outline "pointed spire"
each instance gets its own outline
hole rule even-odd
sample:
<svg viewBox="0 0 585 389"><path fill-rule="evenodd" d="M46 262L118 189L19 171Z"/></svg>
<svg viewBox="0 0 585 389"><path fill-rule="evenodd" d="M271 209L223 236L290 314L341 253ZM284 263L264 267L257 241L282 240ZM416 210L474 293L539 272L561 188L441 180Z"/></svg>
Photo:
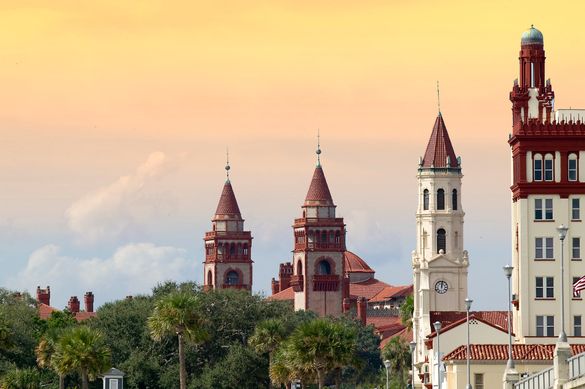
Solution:
<svg viewBox="0 0 585 389"><path fill-rule="evenodd" d="M230 181L229 176L229 172L231 168L229 162L229 152L226 148L226 165L225 167L227 179L224 185L219 201L215 214L216 216L221 215L229 215L241 219L241 216L238 204Z"/></svg>
<svg viewBox="0 0 585 389"><path fill-rule="evenodd" d="M441 116L440 99L440 93L439 82L437 79L437 97L438 111L438 115Z"/></svg>
<svg viewBox="0 0 585 389"><path fill-rule="evenodd" d="M459 167L457 166L453 166L457 158L451 142L441 113L439 112L434 125L432 133L427 146L421 166L423 168L442 168Z"/></svg>
<svg viewBox="0 0 585 389"><path fill-rule="evenodd" d="M320 131L318 128L317 141L317 146L318 146L316 151L317 157L317 167L319 167L321 166L320 161L320 156L321 152L320 145Z"/></svg>
<svg viewBox="0 0 585 389"><path fill-rule="evenodd" d="M318 129L317 143L318 143L316 152L317 156L317 163L311 182L309 189L306 196L304 205L327 205L331 206L334 205L330 191L321 165L320 160L321 149L320 146L320 133Z"/></svg>
<svg viewBox="0 0 585 389"><path fill-rule="evenodd" d="M226 182L230 183L229 175L229 171L231 168L229 162L229 150L226 146L226 164L225 168L226 172L226 178L227 176Z"/></svg>

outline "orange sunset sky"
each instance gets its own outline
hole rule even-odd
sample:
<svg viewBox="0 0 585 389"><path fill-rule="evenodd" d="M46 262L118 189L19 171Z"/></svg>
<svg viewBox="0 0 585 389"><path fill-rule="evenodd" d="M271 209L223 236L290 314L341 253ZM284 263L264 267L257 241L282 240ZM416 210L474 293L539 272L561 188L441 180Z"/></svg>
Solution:
<svg viewBox="0 0 585 389"><path fill-rule="evenodd" d="M0 2L0 286L32 291L39 285L51 285L54 306L63 307L69 297L93 289L97 303L145 292L162 279L202 281L203 241L225 180L225 149L229 146L232 182L248 229L253 230L254 290L269 293L270 278L276 275L279 263L291 259L293 218L298 216L314 168L317 128L321 129L322 162L338 212L347 222L348 246L377 270L377 278L392 284L411 283L410 252L415 246L416 170L437 114L436 80L441 83L441 107L456 153L461 156L464 175L462 201L466 216L465 246L470 253L470 294L479 310L505 307L504 292L488 290L497 282L506 283L500 267L510 261L510 169L507 137L512 128L508 94L518 73L517 60L521 33L533 24L544 33L548 77L556 91L556 107L584 108L585 30L582 26L585 6L582 2L508 1L150 1L23 1Z"/></svg>

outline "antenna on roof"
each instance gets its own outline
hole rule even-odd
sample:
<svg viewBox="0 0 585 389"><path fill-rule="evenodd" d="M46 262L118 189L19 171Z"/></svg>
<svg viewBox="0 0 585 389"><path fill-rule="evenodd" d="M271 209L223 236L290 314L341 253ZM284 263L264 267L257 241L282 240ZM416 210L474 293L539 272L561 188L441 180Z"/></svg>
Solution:
<svg viewBox="0 0 585 389"><path fill-rule="evenodd" d="M226 164L225 168L226 172L227 180L226 182L230 183L229 174L230 167L229 160L229 150L226 146Z"/></svg>
<svg viewBox="0 0 585 389"><path fill-rule="evenodd" d="M439 81L437 81L437 98L438 110L438 114L441 115L440 100L440 96Z"/></svg>
<svg viewBox="0 0 585 389"><path fill-rule="evenodd" d="M320 130L318 129L317 139L318 141L318 146L316 151L317 157L317 167L320 167L320 156L321 152L320 145Z"/></svg>

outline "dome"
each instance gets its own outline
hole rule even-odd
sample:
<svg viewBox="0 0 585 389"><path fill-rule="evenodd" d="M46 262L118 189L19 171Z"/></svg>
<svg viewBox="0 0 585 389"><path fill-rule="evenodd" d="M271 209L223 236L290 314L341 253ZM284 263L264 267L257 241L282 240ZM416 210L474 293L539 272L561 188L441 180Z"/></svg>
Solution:
<svg viewBox="0 0 585 389"><path fill-rule="evenodd" d="M521 45L539 44L542 45L543 43L543 34L537 29L532 26L531 27L531 28L527 30L522 34L521 41Z"/></svg>
<svg viewBox="0 0 585 389"><path fill-rule="evenodd" d="M365 261L355 254L349 251L344 251L344 257L345 271L348 273L375 273L375 271L369 267L369 266Z"/></svg>

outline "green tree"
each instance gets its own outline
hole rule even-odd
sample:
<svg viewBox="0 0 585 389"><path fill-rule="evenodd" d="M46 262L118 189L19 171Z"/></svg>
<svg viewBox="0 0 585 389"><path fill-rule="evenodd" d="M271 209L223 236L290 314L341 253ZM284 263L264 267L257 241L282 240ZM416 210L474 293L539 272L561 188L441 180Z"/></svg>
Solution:
<svg viewBox="0 0 585 389"><path fill-rule="evenodd" d="M400 314L401 322L407 329L412 329L412 321L414 309L414 303L413 294L406 297L404 303L400 307Z"/></svg>
<svg viewBox="0 0 585 389"><path fill-rule="evenodd" d="M201 313L199 301L194 293L182 292L172 292L161 298L156 304L152 315L148 320L148 325L150 329L152 338L157 341L161 341L165 337L169 335L176 335L178 342L179 367L180 389L186 389L186 382L187 374L185 360L185 352L184 347L185 341L196 343L202 342L209 336L203 325L204 321L203 317Z"/></svg>
<svg viewBox="0 0 585 389"><path fill-rule="evenodd" d="M50 360L50 364L54 367L61 376L74 371L80 373L82 384L82 389L88 389L89 385L89 380L94 380L98 374L105 372L111 367L111 360L110 351L105 342L101 333L86 326L78 326L66 330L59 338L55 346L54 352Z"/></svg>
<svg viewBox="0 0 585 389"><path fill-rule="evenodd" d="M42 381L40 372L33 368L27 368L23 369L16 369L8 371L2 378L0 387L3 389L40 389Z"/></svg>
<svg viewBox="0 0 585 389"><path fill-rule="evenodd" d="M385 346L382 351L382 356L384 360L389 360L391 364L390 367L391 371L397 376L399 380L400 388L404 387L410 365L411 357L408 343L397 335L391 339Z"/></svg>
<svg viewBox="0 0 585 389"><path fill-rule="evenodd" d="M268 353L268 358L269 366L271 366L274 352L285 338L287 334L284 322L280 319L268 319L258 324L249 340L250 346L258 353Z"/></svg>

